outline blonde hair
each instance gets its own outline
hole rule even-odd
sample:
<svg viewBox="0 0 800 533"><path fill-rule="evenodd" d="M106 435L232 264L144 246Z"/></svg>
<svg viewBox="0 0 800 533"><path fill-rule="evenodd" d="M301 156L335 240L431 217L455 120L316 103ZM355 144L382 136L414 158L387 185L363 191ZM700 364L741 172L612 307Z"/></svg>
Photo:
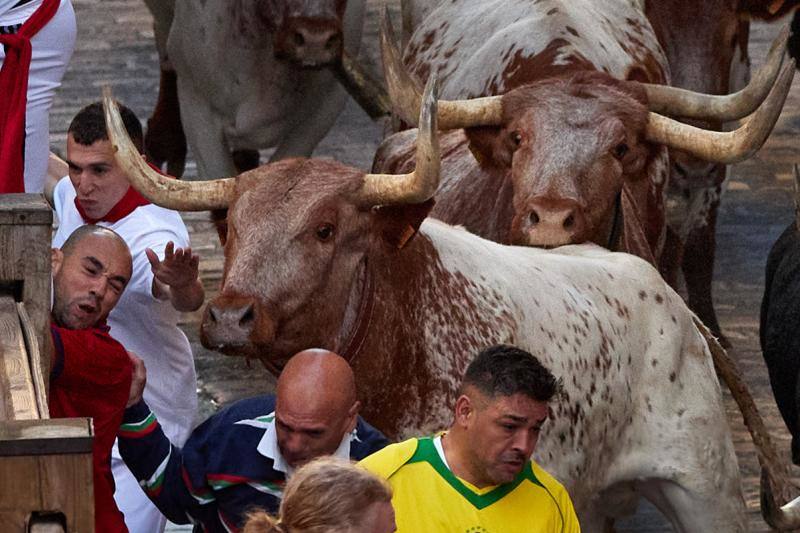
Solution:
<svg viewBox="0 0 800 533"><path fill-rule="evenodd" d="M359 525L370 505L381 502L391 502L392 491L386 482L362 468L348 461L331 457L323 457L315 460L300 468L287 483L281 504L279 520L260 510L248 514L243 533L344 533Z"/></svg>

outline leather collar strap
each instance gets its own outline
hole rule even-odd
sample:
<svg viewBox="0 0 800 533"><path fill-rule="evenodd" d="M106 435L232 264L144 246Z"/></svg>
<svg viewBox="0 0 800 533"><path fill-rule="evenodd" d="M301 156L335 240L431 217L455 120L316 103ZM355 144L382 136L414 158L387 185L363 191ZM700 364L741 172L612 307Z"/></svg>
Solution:
<svg viewBox="0 0 800 533"><path fill-rule="evenodd" d="M340 355L351 365L353 360L360 350L367 335L374 307L374 285L369 271L369 267L365 259L364 272L365 278L357 317L356 318L355 328Z"/></svg>
<svg viewBox="0 0 800 533"><path fill-rule="evenodd" d="M16 34L0 35L0 42L5 48L5 57L0 74L0 150L0 194L24 192L24 154L25 122L28 80L32 51L30 40L53 18L62 0L44 0L42 4L20 28Z"/></svg>
<svg viewBox="0 0 800 533"><path fill-rule="evenodd" d="M622 191L620 190L615 199L614 215L612 223L612 227L609 235L606 249L613 250L614 243L617 241L620 236L622 221L621 197Z"/></svg>

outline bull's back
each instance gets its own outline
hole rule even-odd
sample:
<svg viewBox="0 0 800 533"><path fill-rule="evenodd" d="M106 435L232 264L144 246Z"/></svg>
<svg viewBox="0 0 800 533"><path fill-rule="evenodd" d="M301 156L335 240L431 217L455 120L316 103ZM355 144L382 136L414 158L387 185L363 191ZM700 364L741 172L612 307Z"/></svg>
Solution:
<svg viewBox="0 0 800 533"><path fill-rule="evenodd" d="M469 98L494 94L502 94L515 87L541 79L580 70L602 70L620 79L634 78L655 82L663 82L668 71L663 53L650 26L636 2L618 0L598 3L588 0L551 1L531 2L527 0L458 0L440 4L415 30L405 51L405 63L423 80L434 70L442 83L442 98Z"/></svg>
<svg viewBox="0 0 800 533"><path fill-rule="evenodd" d="M674 461L680 461L678 447L664 451L664 434L686 439L687 428L725 418L719 388L705 341L692 322L692 316L682 299L665 283L653 266L636 256L609 251L594 245L572 245L549 250L495 244L428 218L421 230L434 244L443 267L457 276L473 280L485 292L494 294L514 315L513 343L531 352L564 381L565 395L554 404L555 419L547 425L536 456L576 493L573 497L581 500L591 498L594 487L587 479L603 483L615 463L633 449L645 448L662 455L675 454Z"/></svg>

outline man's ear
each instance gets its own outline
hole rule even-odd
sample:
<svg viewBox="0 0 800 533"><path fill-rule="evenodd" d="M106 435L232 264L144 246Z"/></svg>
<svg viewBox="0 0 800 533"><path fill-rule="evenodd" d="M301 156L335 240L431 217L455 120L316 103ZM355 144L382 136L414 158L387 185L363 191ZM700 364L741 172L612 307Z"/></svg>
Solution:
<svg viewBox="0 0 800 533"><path fill-rule="evenodd" d="M466 427L474 413L474 407L470 398L466 394L462 394L456 401L455 407L454 420L455 424L462 427Z"/></svg>
<svg viewBox="0 0 800 533"><path fill-rule="evenodd" d="M425 202L420 204L414 204L383 206L376 209L375 213L381 226L381 233L384 239L393 247L401 250L417 233L421 224L428 215L435 203L432 198Z"/></svg>
<svg viewBox="0 0 800 533"><path fill-rule="evenodd" d="M353 404L349 410L347 420L347 424L345 428L345 434L351 433L356 427L357 422L358 414L360 410L360 401L356 400Z"/></svg>
<svg viewBox="0 0 800 533"><path fill-rule="evenodd" d="M59 272L63 263L64 254L62 250L55 248L51 248L51 264L52 276L55 277Z"/></svg>
<svg viewBox="0 0 800 533"><path fill-rule="evenodd" d="M502 137L503 127L497 126L470 127L464 130L469 142L469 149L481 167L487 168L492 167L505 169L511 166L512 157L513 153L507 143Z"/></svg>

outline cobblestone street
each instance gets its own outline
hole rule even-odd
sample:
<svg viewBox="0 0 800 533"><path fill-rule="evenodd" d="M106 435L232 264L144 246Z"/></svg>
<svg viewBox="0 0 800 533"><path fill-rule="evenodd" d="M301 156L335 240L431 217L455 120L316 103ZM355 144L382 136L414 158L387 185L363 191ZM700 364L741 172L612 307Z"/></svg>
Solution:
<svg viewBox="0 0 800 533"><path fill-rule="evenodd" d="M800 162L798 136L800 129L800 82L797 77L779 123L764 148L753 158L732 168L720 211L714 291L716 306L724 332L733 345L732 356L737 360L779 449L788 457L789 438L773 400L758 343L758 317L764 282L764 265L771 245L793 217L791 163ZM51 115L51 147L63 154L66 128L77 109L99 98L102 85L111 84L115 95L145 120L154 106L158 84L158 61L153 42L152 18L140 0L74 0L80 30L76 50ZM199 312L185 315L182 326L193 343L199 379L198 390L201 400L200 421L230 401L271 390L275 380L256 362L250 363L203 349L198 340ZM367 170L385 129L382 123L373 123L351 100L334 128L314 152ZM751 532L769 531L759 513L759 470L752 441L741 422L741 416L728 391L724 390L728 419L732 427L743 481ZM190 230L194 249L200 254L202 277L209 298L218 290L223 262L219 241L207 213L187 213L183 216ZM370 69L379 72L377 53L378 15L384 3L370 0L361 53ZM662 532L671 530L655 509L644 504L636 516L618 525L618 531ZM751 54L757 68L780 25L756 24L751 33ZM190 153L186 176L194 177L196 172ZM396 16L400 0L391 0L392 11Z"/></svg>

